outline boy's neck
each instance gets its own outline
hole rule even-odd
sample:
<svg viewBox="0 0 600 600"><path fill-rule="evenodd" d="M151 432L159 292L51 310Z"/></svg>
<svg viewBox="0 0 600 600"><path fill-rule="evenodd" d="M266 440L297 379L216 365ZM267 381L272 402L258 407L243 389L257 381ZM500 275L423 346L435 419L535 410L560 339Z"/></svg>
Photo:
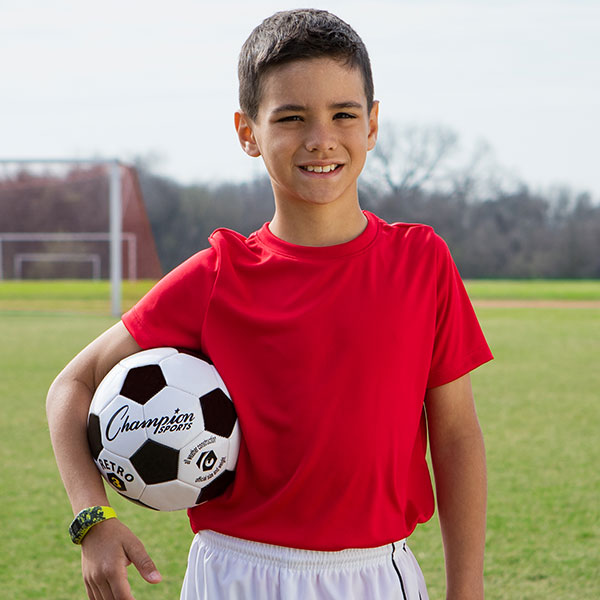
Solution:
<svg viewBox="0 0 600 600"><path fill-rule="evenodd" d="M270 232L283 241L297 245L319 247L330 246L344 243L356 238L365 230L368 221L357 202L355 207L351 210L333 205L313 206L308 210L291 210L285 205L277 207L273 218L269 225Z"/></svg>

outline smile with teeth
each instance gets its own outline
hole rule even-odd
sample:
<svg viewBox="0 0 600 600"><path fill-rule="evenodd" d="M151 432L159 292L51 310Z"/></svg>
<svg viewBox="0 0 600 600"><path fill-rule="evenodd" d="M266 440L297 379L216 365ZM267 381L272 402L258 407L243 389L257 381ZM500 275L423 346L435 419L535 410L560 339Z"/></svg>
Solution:
<svg viewBox="0 0 600 600"><path fill-rule="evenodd" d="M309 172L322 173L328 173L335 170L341 165L335 164L331 164L323 166L315 165L310 165L302 166L301 168Z"/></svg>

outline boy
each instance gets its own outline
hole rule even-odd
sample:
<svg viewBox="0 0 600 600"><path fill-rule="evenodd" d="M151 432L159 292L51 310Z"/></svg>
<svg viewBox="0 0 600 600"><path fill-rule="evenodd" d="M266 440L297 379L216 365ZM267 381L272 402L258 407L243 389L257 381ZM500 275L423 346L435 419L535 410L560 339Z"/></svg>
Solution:
<svg viewBox="0 0 600 600"><path fill-rule="evenodd" d="M197 348L210 357L226 382L236 404L243 435L235 482L224 496L188 511L194 533L181 599L427 599L421 572L405 541L417 524L431 518L434 500L424 454L429 430L447 569L447 599L483 599L482 581L486 491L483 441L474 408L468 372L492 358L445 244L426 225L389 225L359 207L356 180L377 137L378 117L368 56L362 41L348 25L325 11L299 10L274 14L253 31L240 53L240 109L234 119L242 149L252 157L262 156L274 189L275 211L272 221L247 238L223 229L210 236L211 245L169 274L118 323L81 352L57 378L48 395L48 415L57 461L75 513L108 504L104 488L87 449L85 422L91 394L101 379L118 360L143 348L162 345ZM125 568L132 561L148 582L159 582L159 573L137 538L114 517L90 528L82 542L82 568L88 596L93 600L131 599Z"/></svg>

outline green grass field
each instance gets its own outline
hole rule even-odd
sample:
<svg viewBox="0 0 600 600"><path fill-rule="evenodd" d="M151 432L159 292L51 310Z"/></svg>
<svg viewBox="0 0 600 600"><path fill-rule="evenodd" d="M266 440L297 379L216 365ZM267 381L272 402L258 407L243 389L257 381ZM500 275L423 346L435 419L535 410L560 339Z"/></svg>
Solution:
<svg viewBox="0 0 600 600"><path fill-rule="evenodd" d="M600 368L600 310L592 308L522 308L480 307L477 312L497 360L473 373L474 388L488 453L489 495L486 576L487 599L527 600L553 598L564 600L600 597L600 443L598 433L600 421ZM104 282L21 283L5 282L0 283L0 392L4 415L0 422L1 504L0 588L5 599L75 600L85 597L80 575L79 550L69 541L65 530L72 516L53 459L43 405L51 379L78 350L115 321L108 314L108 285ZM185 513L155 513L138 507L110 493L119 516L141 537L165 578L159 586L147 586L130 568L130 577L137 600L177 599L191 535ZM600 282L470 282L468 286L474 299L600 300ZM443 562L438 524L435 518L412 535L411 545L425 572L432 600L443 598ZM148 282L124 285L124 309L150 286Z"/></svg>
<svg viewBox="0 0 600 600"><path fill-rule="evenodd" d="M600 280L473 280L466 283L471 298L475 300L538 300L549 301L553 300L560 301L600 301Z"/></svg>

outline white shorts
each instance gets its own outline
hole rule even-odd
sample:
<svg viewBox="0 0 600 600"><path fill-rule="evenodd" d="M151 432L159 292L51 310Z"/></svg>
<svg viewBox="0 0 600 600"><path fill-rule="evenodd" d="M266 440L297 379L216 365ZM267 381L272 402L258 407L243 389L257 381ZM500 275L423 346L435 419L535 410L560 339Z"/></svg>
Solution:
<svg viewBox="0 0 600 600"><path fill-rule="evenodd" d="M350 549L337 552L324 552L294 549L249 541L227 536L211 531L201 531L194 537L189 554L188 565L181 593L181 600L422 600L428 600L425 582L417 561L404 540L376 548Z"/></svg>

